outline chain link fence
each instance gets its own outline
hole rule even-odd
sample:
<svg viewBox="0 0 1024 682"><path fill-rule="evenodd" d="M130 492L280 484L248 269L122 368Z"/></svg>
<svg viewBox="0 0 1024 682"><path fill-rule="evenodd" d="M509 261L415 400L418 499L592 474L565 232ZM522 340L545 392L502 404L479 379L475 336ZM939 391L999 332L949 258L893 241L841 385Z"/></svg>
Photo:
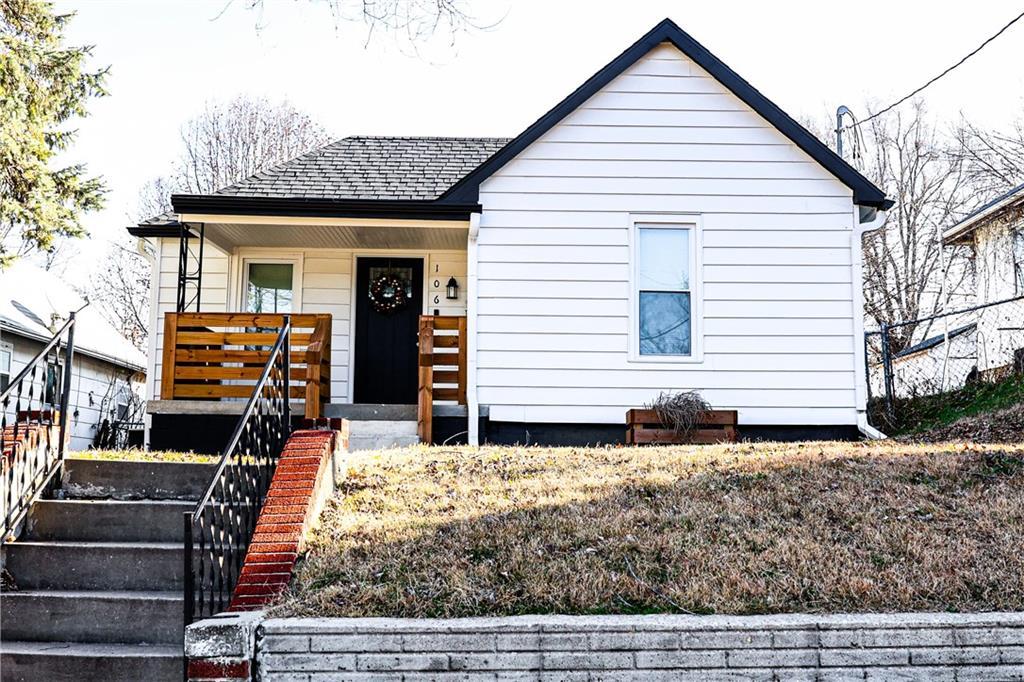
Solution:
<svg viewBox="0 0 1024 682"><path fill-rule="evenodd" d="M1024 373L1024 295L1013 298L913 320L884 325L880 330L865 333L865 347L870 421L877 429L903 431L918 425L948 406L958 404L953 397L977 387L997 384Z"/></svg>

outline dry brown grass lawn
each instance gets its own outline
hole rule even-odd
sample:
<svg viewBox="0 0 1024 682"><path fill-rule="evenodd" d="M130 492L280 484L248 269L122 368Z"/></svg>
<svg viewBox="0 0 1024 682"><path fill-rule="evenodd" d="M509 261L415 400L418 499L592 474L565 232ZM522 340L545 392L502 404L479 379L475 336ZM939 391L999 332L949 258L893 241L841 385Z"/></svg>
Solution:
<svg viewBox="0 0 1024 682"><path fill-rule="evenodd" d="M292 615L438 617L540 613L641 613L650 612L745 613L1024 609L1024 446L809 443L659 448L410 448L366 455L352 461L347 482L331 502L288 595L275 611Z"/></svg>

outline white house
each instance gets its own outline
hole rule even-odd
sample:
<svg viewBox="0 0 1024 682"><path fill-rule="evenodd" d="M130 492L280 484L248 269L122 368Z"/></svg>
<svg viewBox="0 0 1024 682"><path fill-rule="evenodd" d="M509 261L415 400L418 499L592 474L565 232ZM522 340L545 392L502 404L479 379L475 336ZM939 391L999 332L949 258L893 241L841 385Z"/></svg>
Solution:
<svg viewBox="0 0 1024 682"><path fill-rule="evenodd" d="M43 348L72 312L76 312L74 353L69 401L70 450L85 450L99 443L123 446L132 442L131 430L140 431L146 366L146 357L119 334L104 318L57 275L20 261L0 272L0 393L4 392L21 371ZM65 370L63 356L48 364L44 401L52 405L59 404L62 374ZM15 402L13 397L9 411L13 413ZM141 437L133 442L141 445Z"/></svg>
<svg viewBox="0 0 1024 682"><path fill-rule="evenodd" d="M982 376L998 377L1016 362L1024 362L1024 355L1015 360L1016 354L1024 354L1024 231L1024 183L988 202L945 231L943 236L945 244L969 244L973 250L975 270L975 304L983 307L976 312L978 331L978 369Z"/></svg>
<svg viewBox="0 0 1024 682"><path fill-rule="evenodd" d="M345 139L209 195L174 195L173 214L128 229L153 244L159 273L153 291L153 330L148 366L150 396L178 397L163 385L194 374L165 366L189 352L164 350L164 316L177 310L327 313L331 316L330 414L358 415L352 404L417 403L416 317L423 314L466 316L465 409L438 413L460 415L470 441L567 443L622 440L625 413L669 389L697 389L715 408L739 410L740 432L749 437L855 436L866 427L862 337L861 246L863 232L879 227L890 202L875 186L671 21L664 20L513 139L356 137ZM154 418L189 411L162 399L149 405ZM216 411L209 402L193 405L195 413ZM380 297L397 295L394 309Z"/></svg>

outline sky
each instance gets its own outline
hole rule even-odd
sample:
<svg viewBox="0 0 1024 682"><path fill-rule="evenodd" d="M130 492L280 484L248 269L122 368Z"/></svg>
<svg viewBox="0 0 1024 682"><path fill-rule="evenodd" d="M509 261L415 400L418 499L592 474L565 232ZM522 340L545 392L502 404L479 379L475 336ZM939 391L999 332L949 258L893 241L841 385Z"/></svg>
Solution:
<svg viewBox="0 0 1024 682"><path fill-rule="evenodd" d="M166 173L180 150L180 127L209 101L222 101L246 93L287 100L313 116L336 138L356 134L397 135L512 136L520 132L659 21L668 16L793 117L827 122L841 103L863 116L867 101L881 106L901 97L961 58L1021 11L1022 1L987 0L972 3L860 0L856 2L787 1L531 0L466 0L466 6L484 29L456 37L454 48L445 35L415 52L382 32L369 37L363 23L336 20L322 0L263 0L262 12L249 8L250 0L57 0L57 10L77 12L67 29L67 43L94 45L91 67L109 66L108 96L89 103L90 116L78 122L78 142L62 161L86 163L90 172L104 177L110 189L106 208L84 218L92 238L73 247L79 256L69 278L82 280L100 266L106 240L125 239L124 228L136 218L138 191L148 179ZM1024 96L1024 20L921 96L939 125L952 125L961 114L983 126L1005 126L1021 114Z"/></svg>

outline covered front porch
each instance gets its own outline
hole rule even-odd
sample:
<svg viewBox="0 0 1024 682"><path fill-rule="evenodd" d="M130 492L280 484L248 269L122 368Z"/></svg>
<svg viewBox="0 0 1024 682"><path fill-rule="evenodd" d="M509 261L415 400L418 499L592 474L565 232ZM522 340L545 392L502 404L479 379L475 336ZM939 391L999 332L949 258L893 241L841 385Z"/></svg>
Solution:
<svg viewBox="0 0 1024 682"><path fill-rule="evenodd" d="M224 442L252 392L285 319L291 322L288 391L293 418L311 420L414 421L416 440L428 443L467 431L467 249L469 225L467 220L410 220L375 218L285 218L274 216L181 215L178 225L169 226L154 246L160 275L151 357L149 446L217 450L208 444Z"/></svg>

